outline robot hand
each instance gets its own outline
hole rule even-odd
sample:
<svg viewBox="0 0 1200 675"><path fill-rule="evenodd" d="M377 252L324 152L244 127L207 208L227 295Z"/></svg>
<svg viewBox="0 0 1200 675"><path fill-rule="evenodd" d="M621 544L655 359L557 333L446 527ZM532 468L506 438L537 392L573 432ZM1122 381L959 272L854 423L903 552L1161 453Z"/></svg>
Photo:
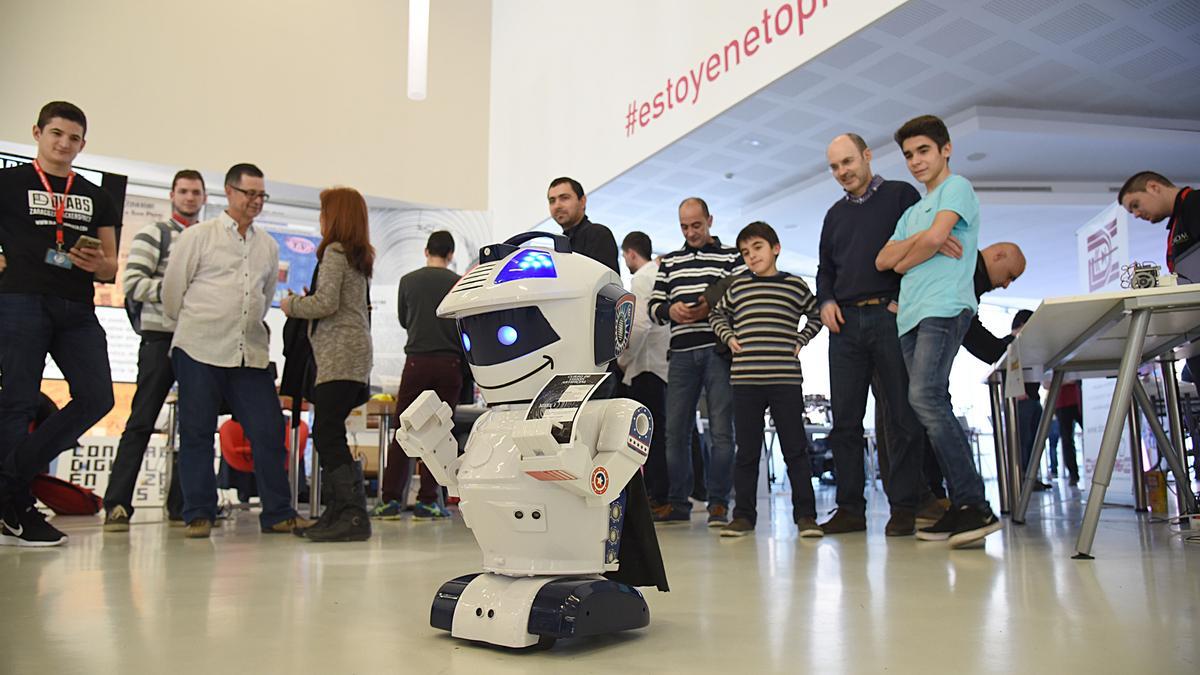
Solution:
<svg viewBox="0 0 1200 675"><path fill-rule="evenodd" d="M395 434L395 440L408 456L422 460L438 483L452 489L457 487L458 457L458 445L453 435L452 409L438 398L435 392L427 390L421 393L412 404L400 414L400 425Z"/></svg>

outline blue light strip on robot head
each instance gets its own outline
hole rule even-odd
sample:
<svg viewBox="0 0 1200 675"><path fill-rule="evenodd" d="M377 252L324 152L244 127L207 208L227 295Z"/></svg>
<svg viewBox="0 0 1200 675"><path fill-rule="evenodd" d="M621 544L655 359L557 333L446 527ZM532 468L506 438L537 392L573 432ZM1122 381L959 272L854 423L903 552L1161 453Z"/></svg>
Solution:
<svg viewBox="0 0 1200 675"><path fill-rule="evenodd" d="M557 278L553 259L549 252L538 249L525 249L512 258L496 277L495 283L499 284L515 280L534 278Z"/></svg>

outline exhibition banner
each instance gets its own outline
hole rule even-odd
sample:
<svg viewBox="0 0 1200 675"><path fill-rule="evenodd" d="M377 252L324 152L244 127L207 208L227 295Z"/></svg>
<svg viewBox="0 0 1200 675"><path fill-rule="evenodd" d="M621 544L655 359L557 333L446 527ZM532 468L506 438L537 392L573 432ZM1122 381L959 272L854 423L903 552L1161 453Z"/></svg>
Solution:
<svg viewBox="0 0 1200 675"><path fill-rule="evenodd" d="M58 478L92 490L96 495L104 497L120 437L89 436L82 439L82 443L63 453L57 459L53 473ZM163 505L166 492L166 435L154 433L147 447L134 491L133 508L158 507Z"/></svg>
<svg viewBox="0 0 1200 675"><path fill-rule="evenodd" d="M1128 215L1119 204L1113 203L1076 231L1078 267L1081 291L1087 293L1120 290L1121 268L1131 261L1128 226ZM1083 419L1083 441L1082 445L1084 485L1090 485L1116 383L1114 378L1086 379L1081 382ZM1133 506L1133 464L1127 423L1118 450L1117 459L1105 499L1107 503Z"/></svg>

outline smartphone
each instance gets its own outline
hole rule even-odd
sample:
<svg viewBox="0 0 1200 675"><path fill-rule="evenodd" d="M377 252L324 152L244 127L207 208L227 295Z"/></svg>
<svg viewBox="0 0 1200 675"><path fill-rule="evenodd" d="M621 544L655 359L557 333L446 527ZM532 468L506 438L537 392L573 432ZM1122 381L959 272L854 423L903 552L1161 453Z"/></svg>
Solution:
<svg viewBox="0 0 1200 675"><path fill-rule="evenodd" d="M102 247L102 242L97 238L86 235L81 235L74 246L81 248L87 248L98 249Z"/></svg>

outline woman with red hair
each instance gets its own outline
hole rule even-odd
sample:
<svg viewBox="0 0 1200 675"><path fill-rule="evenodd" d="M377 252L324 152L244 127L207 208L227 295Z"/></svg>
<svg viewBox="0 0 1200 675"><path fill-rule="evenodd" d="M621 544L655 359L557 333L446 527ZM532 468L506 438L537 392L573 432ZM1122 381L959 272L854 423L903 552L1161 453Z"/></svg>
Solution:
<svg viewBox="0 0 1200 675"><path fill-rule="evenodd" d="M319 263L315 286L306 296L289 296L283 299L281 307L286 316L310 320L309 333L316 369L315 388L311 399L315 409L313 434L328 495L326 509L317 524L297 533L314 541L361 541L369 538L371 533L362 475L348 448L345 421L350 411L368 400L372 350L369 322L368 287L375 255L369 240L367 204L361 194L352 188L329 188L320 194L320 221L323 240L317 251Z"/></svg>

